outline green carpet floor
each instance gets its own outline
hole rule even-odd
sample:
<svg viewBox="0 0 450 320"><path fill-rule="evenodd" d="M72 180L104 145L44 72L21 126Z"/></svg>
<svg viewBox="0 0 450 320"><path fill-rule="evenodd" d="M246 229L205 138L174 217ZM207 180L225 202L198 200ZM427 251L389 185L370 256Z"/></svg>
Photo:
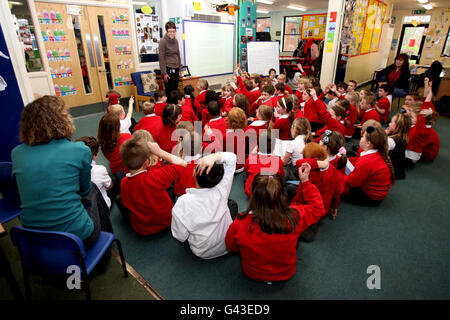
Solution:
<svg viewBox="0 0 450 320"><path fill-rule="evenodd" d="M169 229L150 237L138 236L124 220L114 204L111 217L116 236L121 240L127 262L139 273L166 299L262 299L287 300L310 299L450 299L450 278L447 273L450 266L450 249L449 242L450 220L449 211L450 199L448 195L450 178L448 167L450 160L450 119L441 117L435 126L441 141L440 153L434 163L419 163L414 169L408 170L406 180L399 181L392 187L388 196L378 208L363 208L342 203L339 208L339 217L335 221L325 218L322 222L316 240L311 243L301 243L297 255L297 269L294 277L285 282L269 285L248 279L241 271L239 255L229 255L211 260L201 260L192 254L187 244L181 244L172 237ZM108 278L104 288L110 295L104 295L103 299L145 299L145 294L140 296L138 287L135 292L130 289L130 283L117 287L122 280L120 270L109 271L102 276ZM75 118L75 138L85 135L97 136L97 124L103 113ZM246 209L247 202L242 183L242 174L236 174L230 197L238 202L240 212ZM381 290L369 290L366 285L368 276L367 267L377 265L381 270ZM97 163L108 166L107 161L100 155ZM140 112L134 115L137 121L143 116Z"/></svg>
<svg viewBox="0 0 450 320"><path fill-rule="evenodd" d="M334 221L327 218L323 220L316 240L311 243L301 243L299 248L296 275L288 281L266 285L249 279L241 272L239 255L228 255L214 260L201 260L191 253L188 245L177 242L168 230L154 236L144 237L137 235L123 219L118 209L114 205L111 216L116 235L122 241L128 262L166 299L389 299L450 299L450 278L447 273L450 266L450 248L449 244L450 218L449 213L450 199L448 195L450 175L448 168L450 161L450 119L441 117L435 127L440 137L441 147L438 158L432 163L419 163L416 168L407 171L407 178L396 183L379 208L363 208L342 203L339 208L339 218ZM77 127L76 137L83 135L96 135L98 121L102 114L74 120ZM238 202L240 212L245 210L248 201L243 191L242 174L236 174L230 197ZM381 270L381 290L369 290L366 285L368 276L367 267L377 265ZM104 159L99 158L98 163L108 164ZM133 116L138 120L143 116L139 113ZM357 144L356 139L349 144Z"/></svg>

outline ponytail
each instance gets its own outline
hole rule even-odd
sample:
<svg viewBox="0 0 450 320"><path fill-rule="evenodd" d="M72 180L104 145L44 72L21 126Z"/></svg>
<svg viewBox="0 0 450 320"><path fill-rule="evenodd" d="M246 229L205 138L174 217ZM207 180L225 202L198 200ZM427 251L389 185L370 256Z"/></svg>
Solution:
<svg viewBox="0 0 450 320"><path fill-rule="evenodd" d="M383 159L389 168L391 173L391 184L394 184L395 182L395 174L393 165L391 159L388 154L388 148L386 145L386 148L383 148L378 150Z"/></svg>
<svg viewBox="0 0 450 320"><path fill-rule="evenodd" d="M304 143L306 144L312 142L314 142L314 138L312 134L311 135L311 130L307 130L307 132L304 139Z"/></svg>

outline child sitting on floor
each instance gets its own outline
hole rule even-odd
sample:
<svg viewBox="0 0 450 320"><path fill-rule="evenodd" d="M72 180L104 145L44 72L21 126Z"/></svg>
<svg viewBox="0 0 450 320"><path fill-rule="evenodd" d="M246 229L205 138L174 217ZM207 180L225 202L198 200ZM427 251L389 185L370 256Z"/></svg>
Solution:
<svg viewBox="0 0 450 320"><path fill-rule="evenodd" d="M145 116L141 119L135 127L135 130L147 130L152 136L152 137L156 136L162 125L162 119L161 117L156 115L155 112L155 103L153 102L146 102L148 101L144 102L142 106L142 110Z"/></svg>
<svg viewBox="0 0 450 320"><path fill-rule="evenodd" d="M172 217L171 228L173 237L181 242L188 241L191 251L197 256L204 259L211 259L224 255L228 252L225 243L225 235L232 221L237 214L238 210L236 202L228 199L231 189L236 162L236 157L233 153L223 152L215 153L199 159L194 171L195 187L186 189L186 193L179 198L172 210Z"/></svg>
<svg viewBox="0 0 450 320"><path fill-rule="evenodd" d="M279 177L272 175L257 175L252 183L251 196L247 210L237 216L228 229L225 240L227 248L231 251L240 252L242 269L246 276L257 281L282 281L291 278L295 273L297 261L297 255L298 239L301 233L311 225L317 222L324 213L323 202L317 189L309 180L310 166L305 163L299 170L299 175L302 186L302 195L306 204L297 206L289 206L285 199L283 183Z"/></svg>
<svg viewBox="0 0 450 320"><path fill-rule="evenodd" d="M174 180L181 175L187 165L186 161L164 151L155 143L150 142L146 143L139 139L130 139L121 146L120 150L120 154L124 163L130 171L121 183L121 202L129 212L122 212L125 216L129 213L129 219L132 227L135 232L141 235L149 235L157 233L170 226L171 220L171 210L173 206L173 202L166 191L171 185ZM170 164L162 167L156 166L151 167L149 159L151 155L161 158Z"/></svg>
<svg viewBox="0 0 450 320"><path fill-rule="evenodd" d="M162 117L163 112L164 108L167 104L167 98L165 90L158 90L160 91L156 91L154 95L154 99L156 100L155 105L155 114L158 116Z"/></svg>
<svg viewBox="0 0 450 320"><path fill-rule="evenodd" d="M136 121L132 118L133 110L134 98L132 95L129 100L129 105L127 114L126 115L122 105L118 104L111 105L107 108L109 113L113 113L119 116L120 122L120 132L123 133L129 133L131 134L135 125L136 125Z"/></svg>

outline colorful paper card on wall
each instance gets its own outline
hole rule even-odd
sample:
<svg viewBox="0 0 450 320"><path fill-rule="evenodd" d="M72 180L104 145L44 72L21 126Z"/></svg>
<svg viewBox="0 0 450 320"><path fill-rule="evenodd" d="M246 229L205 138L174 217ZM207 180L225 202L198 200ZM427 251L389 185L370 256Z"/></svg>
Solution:
<svg viewBox="0 0 450 320"><path fill-rule="evenodd" d="M415 45L415 43L416 39L409 39L409 43L408 46L410 47L414 47Z"/></svg>
<svg viewBox="0 0 450 320"><path fill-rule="evenodd" d="M193 2L193 5L194 11L201 11L201 6L200 2Z"/></svg>
<svg viewBox="0 0 450 320"><path fill-rule="evenodd" d="M327 14L314 14L312 15L306 15L302 16L301 39L324 39L325 35L326 25L326 20Z"/></svg>
<svg viewBox="0 0 450 320"><path fill-rule="evenodd" d="M367 13L366 25L364 31L364 35L362 41L361 49L360 54L369 53L371 49L371 44L373 32L375 25L375 20L376 16L377 8L375 1L376 0L369 0L369 5Z"/></svg>

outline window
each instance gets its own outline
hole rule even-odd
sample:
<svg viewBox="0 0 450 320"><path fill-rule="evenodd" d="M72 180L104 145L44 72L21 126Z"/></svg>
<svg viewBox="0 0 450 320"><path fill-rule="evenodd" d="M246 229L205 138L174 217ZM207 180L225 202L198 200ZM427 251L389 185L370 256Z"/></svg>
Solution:
<svg viewBox="0 0 450 320"><path fill-rule="evenodd" d="M256 32L270 32L271 22L270 18L257 18L257 28Z"/></svg>
<svg viewBox="0 0 450 320"><path fill-rule="evenodd" d="M161 21L161 0L141 0L139 1L133 1L133 8L135 19L136 20L130 23L133 23L136 29L137 41L137 46L139 54L139 60L141 63L158 61L158 44L165 31L164 28L164 22Z"/></svg>
<svg viewBox="0 0 450 320"><path fill-rule="evenodd" d="M441 56L448 57L450 57L450 26L449 28L446 39Z"/></svg>
<svg viewBox="0 0 450 320"><path fill-rule="evenodd" d="M13 3L10 2L11 8L11 12L14 23L19 40L22 44L25 55L26 63L26 67L28 72L42 71L44 70L41 59L35 35L35 30L29 10L27 1L17 1Z"/></svg>
<svg viewBox="0 0 450 320"><path fill-rule="evenodd" d="M297 48L298 44L301 39L302 16L292 16L290 17L284 17L284 21L283 42L283 51L288 52L293 52Z"/></svg>

